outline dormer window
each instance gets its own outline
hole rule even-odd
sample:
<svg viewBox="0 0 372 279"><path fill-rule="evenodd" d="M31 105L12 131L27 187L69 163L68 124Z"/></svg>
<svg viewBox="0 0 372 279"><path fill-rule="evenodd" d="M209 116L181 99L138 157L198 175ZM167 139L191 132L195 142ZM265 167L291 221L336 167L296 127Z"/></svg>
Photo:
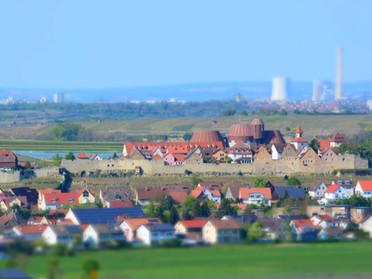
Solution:
<svg viewBox="0 0 372 279"><path fill-rule="evenodd" d="M83 197L89 197L89 193L86 189L83 193Z"/></svg>
<svg viewBox="0 0 372 279"><path fill-rule="evenodd" d="M68 202L73 202L75 200L71 198L70 199L69 197Z"/></svg>

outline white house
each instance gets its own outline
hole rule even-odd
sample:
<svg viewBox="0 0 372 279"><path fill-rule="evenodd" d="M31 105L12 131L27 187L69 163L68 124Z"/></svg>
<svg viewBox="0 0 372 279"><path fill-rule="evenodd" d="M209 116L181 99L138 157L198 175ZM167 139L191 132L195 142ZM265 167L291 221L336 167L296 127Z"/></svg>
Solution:
<svg viewBox="0 0 372 279"><path fill-rule="evenodd" d="M157 218L132 218L128 219L125 219L119 226L122 232L124 233L126 241L130 242L134 240L137 236L137 231L140 226L147 224L159 224L161 223L159 219Z"/></svg>
<svg viewBox="0 0 372 279"><path fill-rule="evenodd" d="M47 226L45 225L26 225L22 226L17 226L12 229L16 237L18 237L26 241L33 241L42 237L42 233L43 233Z"/></svg>
<svg viewBox="0 0 372 279"><path fill-rule="evenodd" d="M356 186L355 189L355 194L359 195L365 198L372 198L372 180L361 180L359 181L358 181Z"/></svg>
<svg viewBox="0 0 372 279"><path fill-rule="evenodd" d="M273 144L271 147L271 152L272 160L280 160L282 156L283 151L286 146L286 144Z"/></svg>
<svg viewBox="0 0 372 279"><path fill-rule="evenodd" d="M372 238L372 216L371 216L363 222L359 224L359 228L364 231L369 233L370 238Z"/></svg>
<svg viewBox="0 0 372 279"><path fill-rule="evenodd" d="M42 238L44 239L46 243L50 245L61 244L67 246L71 246L76 235L81 235L82 231L81 227L78 225L65 225L67 226L59 225L48 225L48 226L44 231L42 234Z"/></svg>
<svg viewBox="0 0 372 279"><path fill-rule="evenodd" d="M202 227L202 234L203 240L207 243L215 244L218 243L240 243L240 225L234 220L210 220Z"/></svg>
<svg viewBox="0 0 372 279"><path fill-rule="evenodd" d="M310 219L314 225L323 229L331 228L336 227L340 227L340 221L328 215L315 215L310 218Z"/></svg>
<svg viewBox="0 0 372 279"><path fill-rule="evenodd" d="M82 238L82 241L87 244L92 248L98 248L102 245L109 242L116 241L123 241L124 239L124 235L122 231L115 227L110 225L104 224L93 224L95 225L90 225L84 230Z"/></svg>
<svg viewBox="0 0 372 279"><path fill-rule="evenodd" d="M175 230L172 225L168 224L146 224L140 226L137 231L137 239L141 240L144 244L151 246L156 246L160 245L165 241L171 240L175 238Z"/></svg>
<svg viewBox="0 0 372 279"><path fill-rule="evenodd" d="M209 200L212 200L217 203L221 203L221 194L220 190L216 187L211 186L211 187L202 186L198 186L193 190L191 191L190 195L200 199L203 198L205 198Z"/></svg>
<svg viewBox="0 0 372 279"><path fill-rule="evenodd" d="M254 204L259 206L260 205L271 206L271 202L272 198L271 189L268 187L264 188L240 188L239 195L239 199L242 199L243 203L246 204Z"/></svg>
<svg viewBox="0 0 372 279"><path fill-rule="evenodd" d="M327 189L327 186L322 182L316 182L310 186L308 192L309 196L313 199L318 199L323 198Z"/></svg>
<svg viewBox="0 0 372 279"><path fill-rule="evenodd" d="M337 184L331 184L325 192L323 201L327 204L327 203L331 203L338 200L342 199L349 198L354 194L353 188L351 187L345 187L341 185Z"/></svg>

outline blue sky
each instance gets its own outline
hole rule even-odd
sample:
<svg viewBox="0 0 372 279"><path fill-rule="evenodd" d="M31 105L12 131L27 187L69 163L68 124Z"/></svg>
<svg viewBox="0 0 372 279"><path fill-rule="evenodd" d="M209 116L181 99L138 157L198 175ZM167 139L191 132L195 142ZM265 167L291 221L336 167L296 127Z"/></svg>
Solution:
<svg viewBox="0 0 372 279"><path fill-rule="evenodd" d="M302 81L310 81L315 78L335 80L336 48L342 45L343 51L344 81L372 80L372 1L355 0L343 1L324 0L292 1L287 0L251 1L188 0L183 1L165 0L132 1L120 0L95 1L91 0L65 0L61 1L43 0L0 0L0 87L37 88L95 88L164 85L203 82L246 81L269 81L274 76L283 76Z"/></svg>

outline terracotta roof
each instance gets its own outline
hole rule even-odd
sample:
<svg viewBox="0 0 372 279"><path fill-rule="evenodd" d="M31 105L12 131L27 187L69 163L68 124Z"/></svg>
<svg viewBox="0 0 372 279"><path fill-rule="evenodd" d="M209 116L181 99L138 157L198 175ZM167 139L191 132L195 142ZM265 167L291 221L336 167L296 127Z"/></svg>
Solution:
<svg viewBox="0 0 372 279"><path fill-rule="evenodd" d="M250 194L259 193L263 195L265 199L272 199L271 190L270 188L256 188L252 187L254 188L240 188L240 198L244 199L244 200L248 199L248 197Z"/></svg>
<svg viewBox="0 0 372 279"><path fill-rule="evenodd" d="M223 187L223 183L222 182L210 181L203 181L198 184L201 187L212 187L220 189Z"/></svg>
<svg viewBox="0 0 372 279"><path fill-rule="evenodd" d="M156 195L162 192L163 192L161 188L138 188L136 189L137 195L139 200L149 200L153 199Z"/></svg>
<svg viewBox="0 0 372 279"><path fill-rule="evenodd" d="M16 226L15 229L23 235L28 234L40 234L46 229L47 225L27 225L23 226Z"/></svg>
<svg viewBox="0 0 372 279"><path fill-rule="evenodd" d="M82 150L77 156L78 159L89 159L88 155L84 152Z"/></svg>
<svg viewBox="0 0 372 279"><path fill-rule="evenodd" d="M230 126L230 128L228 134L229 141L235 140L233 141L238 142L247 142L251 136L252 137L253 137L251 129L251 125L247 124L234 124Z"/></svg>
<svg viewBox="0 0 372 279"><path fill-rule="evenodd" d="M303 133L303 130L302 130L300 125L298 123L298 126L296 128L296 133Z"/></svg>
<svg viewBox="0 0 372 279"><path fill-rule="evenodd" d="M341 143L345 142L345 140L344 136L338 133L337 133L332 137L331 137L330 141L333 142L337 143Z"/></svg>
<svg viewBox="0 0 372 279"><path fill-rule="evenodd" d="M46 204L65 204L63 205L70 204L79 204L78 198L79 196L78 194L69 192L71 193L52 193L44 194L44 199Z"/></svg>
<svg viewBox="0 0 372 279"><path fill-rule="evenodd" d="M251 123L253 125L260 125L264 126L264 124L263 120L259 118L255 118Z"/></svg>
<svg viewBox="0 0 372 279"><path fill-rule="evenodd" d="M210 220L209 222L218 230L227 230L236 229L240 229L240 225L234 220Z"/></svg>
<svg viewBox="0 0 372 279"><path fill-rule="evenodd" d="M152 224L157 223L157 224L161 223L159 219L157 218L133 218L131 219L126 219L124 222L129 225L129 226L132 230L136 230L141 226L147 224Z"/></svg>
<svg viewBox="0 0 372 279"><path fill-rule="evenodd" d="M326 193L333 193L341 186L338 184L333 184L329 186L325 192Z"/></svg>
<svg viewBox="0 0 372 279"><path fill-rule="evenodd" d="M292 139L291 142L309 142L307 140L302 137L299 137Z"/></svg>
<svg viewBox="0 0 372 279"><path fill-rule="evenodd" d="M328 150L329 147L330 149L330 143L331 141L327 139L321 139L317 140L319 143L319 150L323 151L324 149L325 151Z"/></svg>
<svg viewBox="0 0 372 279"><path fill-rule="evenodd" d="M197 130L199 131L194 131L193 135L190 141L191 142L223 142L223 139L219 131L203 130Z"/></svg>
<svg viewBox="0 0 372 279"><path fill-rule="evenodd" d="M325 214L323 215L318 215L316 216L320 219L318 220L329 222L334 221L334 218L329 215Z"/></svg>
<svg viewBox="0 0 372 279"><path fill-rule="evenodd" d="M183 204L185 200L188 195L187 192L183 191L167 191L167 194L172 197L172 198L176 203L181 205Z"/></svg>
<svg viewBox="0 0 372 279"><path fill-rule="evenodd" d="M198 198L203 191L203 188L205 187L196 187L195 189L191 191L190 196L192 196L196 198Z"/></svg>
<svg viewBox="0 0 372 279"><path fill-rule="evenodd" d="M303 230L305 227L309 227L315 229L317 228L312 222L310 219L295 219L291 221L293 222L293 223L299 230Z"/></svg>
<svg viewBox="0 0 372 279"><path fill-rule="evenodd" d="M201 228L209 221L206 219L197 219L193 220L182 220L178 222L183 225L186 228Z"/></svg>
<svg viewBox="0 0 372 279"><path fill-rule="evenodd" d="M114 200L109 202L109 208L124 208L133 207L133 202L128 200L127 201L119 200Z"/></svg>
<svg viewBox="0 0 372 279"><path fill-rule="evenodd" d="M372 191L372 180L359 180L358 182L363 191Z"/></svg>

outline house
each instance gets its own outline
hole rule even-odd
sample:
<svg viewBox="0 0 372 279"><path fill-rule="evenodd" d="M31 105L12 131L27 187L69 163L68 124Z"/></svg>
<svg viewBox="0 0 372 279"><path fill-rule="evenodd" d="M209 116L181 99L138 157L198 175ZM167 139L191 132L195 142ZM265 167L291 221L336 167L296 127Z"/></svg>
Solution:
<svg viewBox="0 0 372 279"><path fill-rule="evenodd" d="M77 159L84 160L89 160L89 158L87 154L85 152L81 151L80 152L77 156Z"/></svg>
<svg viewBox="0 0 372 279"><path fill-rule="evenodd" d="M344 229L340 227L330 227L328 228L323 228L319 231L318 236L319 239L324 240L342 240L345 238L344 235Z"/></svg>
<svg viewBox="0 0 372 279"><path fill-rule="evenodd" d="M19 187L15 188L11 188L10 191L16 196L25 196L27 199L28 206L35 205L38 203L38 196L39 194L37 190L33 188L27 187Z"/></svg>
<svg viewBox="0 0 372 279"><path fill-rule="evenodd" d="M173 191L169 190L171 191L167 191L167 193L173 200L176 204L181 205L183 204L186 199L188 195L188 193L184 191Z"/></svg>
<svg viewBox="0 0 372 279"><path fill-rule="evenodd" d="M275 200L280 200L288 198L293 199L305 199L306 195L303 188L298 186L275 186L273 187L272 188L272 199Z"/></svg>
<svg viewBox="0 0 372 279"><path fill-rule="evenodd" d="M82 231L82 227L79 225L48 225L45 229L42 234L42 237L47 244L50 245L54 245L59 244L67 246L71 246L75 237L78 235L81 235Z"/></svg>
<svg viewBox="0 0 372 279"><path fill-rule="evenodd" d="M75 209L69 209L68 213L66 214L65 219L71 220L75 225L88 224L117 224L117 216L122 216L128 218L142 218L146 217L141 207L133 207L131 208L109 208Z"/></svg>
<svg viewBox="0 0 372 279"><path fill-rule="evenodd" d="M335 201L342 199L349 198L353 195L353 187L346 187L339 184L331 184L327 189L325 192L324 199L322 199L322 202L326 203L325 204L334 202Z"/></svg>
<svg viewBox="0 0 372 279"><path fill-rule="evenodd" d="M224 150L217 150L215 153L214 151L213 158L215 158L216 162L225 162L225 160L228 155Z"/></svg>
<svg viewBox="0 0 372 279"><path fill-rule="evenodd" d="M239 198L239 192L241 187L242 189L243 185L239 182L233 185L229 186L228 187L224 198L231 199L235 200Z"/></svg>
<svg viewBox="0 0 372 279"><path fill-rule="evenodd" d="M336 219L335 219L329 215L315 215L310 218L310 219L314 225L323 229L325 229L335 227L340 227L340 221Z"/></svg>
<svg viewBox="0 0 372 279"><path fill-rule="evenodd" d="M272 160L280 160L282 158L282 154L284 150L287 145L288 144L278 143L276 144L272 144L271 148L271 152Z"/></svg>
<svg viewBox="0 0 372 279"><path fill-rule="evenodd" d="M215 244L234 243L239 243L241 235L240 234L240 225L234 220L210 220L202 227L202 232L203 240L207 243Z"/></svg>
<svg viewBox="0 0 372 279"><path fill-rule="evenodd" d="M129 219L125 219L119 226L122 232L124 232L125 237L126 241L130 242L137 238L137 231L140 226L147 224L161 224L161 221L157 218L131 218Z"/></svg>
<svg viewBox="0 0 372 279"><path fill-rule="evenodd" d="M0 209L3 211L7 211L11 210L12 207L17 206L21 208L25 208L28 207L27 198L24 196L12 196L4 198L1 202L0 200Z"/></svg>
<svg viewBox="0 0 372 279"><path fill-rule="evenodd" d="M168 224L143 224L145 225L141 225L137 230L137 234L136 232L137 239L141 240L144 244L151 246L158 246L169 240L175 239L175 231L172 225Z"/></svg>
<svg viewBox="0 0 372 279"><path fill-rule="evenodd" d="M372 198L372 180L359 180L355 188L355 194L358 195L359 195L365 198Z"/></svg>
<svg viewBox="0 0 372 279"><path fill-rule="evenodd" d="M369 233L369 237L372 238L372 216L370 216L370 217L366 219L362 222L359 224L359 228L364 231Z"/></svg>
<svg viewBox="0 0 372 279"><path fill-rule="evenodd" d="M162 188L157 187L153 188L145 187L147 188L137 188L135 191L135 203L138 205L145 206L150 204L151 200L152 200L158 195L163 192Z"/></svg>
<svg viewBox="0 0 372 279"><path fill-rule="evenodd" d="M202 229L204 226L208 221L207 219L195 219L193 220L182 220L177 222L174 226L176 233L186 235L188 238L193 239L198 239L196 240L202 239Z"/></svg>
<svg viewBox="0 0 372 279"><path fill-rule="evenodd" d="M344 135L337 133L332 137L331 136L330 143L330 147L332 147L336 148L340 147L341 144L345 142L345 138Z"/></svg>
<svg viewBox="0 0 372 279"><path fill-rule="evenodd" d="M83 233L82 238L83 243L87 245L91 248L98 248L107 243L115 241L123 241L124 237L123 233L118 227L106 224L91 224L86 227L86 228Z"/></svg>
<svg viewBox="0 0 372 279"><path fill-rule="evenodd" d="M240 188L239 197L239 199L242 199L243 203L246 204L252 204L260 206L261 205L267 206L271 206L271 202L272 198L271 189L267 187L265 188Z"/></svg>
<svg viewBox="0 0 372 279"><path fill-rule="evenodd" d="M243 215L236 215L234 216L226 215L221 218L221 220L234 220L239 224L241 225L246 224L252 224L257 221L258 217L254 214L247 214Z"/></svg>
<svg viewBox="0 0 372 279"><path fill-rule="evenodd" d="M183 165L185 160L185 155L187 154L177 153L167 153L163 158L165 166L166 165L173 165L171 166L179 165Z"/></svg>
<svg viewBox="0 0 372 279"><path fill-rule="evenodd" d="M76 192L71 192L63 193L59 191L43 192L41 190L40 194L41 198L41 204L39 205L39 209L44 210L53 210L66 206L78 205L79 203L79 196Z"/></svg>
<svg viewBox="0 0 372 279"><path fill-rule="evenodd" d="M265 238L268 240L283 240L288 239L288 232L286 229L286 224L284 220L283 219L269 218L263 218L258 220L265 232Z"/></svg>
<svg viewBox="0 0 372 279"><path fill-rule="evenodd" d="M107 203L107 208L123 208L134 207L134 206L133 202L129 200L125 201L121 200L113 200L115 201L111 201Z"/></svg>
<svg viewBox="0 0 372 279"><path fill-rule="evenodd" d="M190 196L192 196L199 199L205 199L213 201L217 203L221 203L221 193L218 187L210 186L212 187L206 186L200 186L200 183L192 192L191 190Z"/></svg>
<svg viewBox="0 0 372 279"><path fill-rule="evenodd" d="M109 206L106 204L112 201L126 201L130 200L132 193L128 185L125 187L114 187L110 188L106 187L105 189L101 189L100 191L99 198L104 208Z"/></svg>
<svg viewBox="0 0 372 279"><path fill-rule="evenodd" d="M319 199L323 198L326 190L327 190L327 186L322 182L313 182L309 187L308 193L309 195L312 199Z"/></svg>
<svg viewBox="0 0 372 279"><path fill-rule="evenodd" d="M296 220L291 220L290 224L291 230L292 228L292 233L294 237L294 240L299 241L313 241L317 239L317 232L318 234L317 228L312 222L310 219L294 219Z"/></svg>
<svg viewBox="0 0 372 279"><path fill-rule="evenodd" d="M232 163L240 163L238 164L245 163L252 163L253 161L253 153L251 149L247 144L240 142L238 142L232 147L225 149L227 156L228 157L232 159Z"/></svg>
<svg viewBox="0 0 372 279"><path fill-rule="evenodd" d="M24 225L22 226L17 226L13 227L13 231L16 237L19 238L20 238L26 241L34 241L34 240L42 238L42 234L46 228L48 226L46 225Z"/></svg>
<svg viewBox="0 0 372 279"><path fill-rule="evenodd" d="M18 166L18 161L17 157L12 151L8 150L0 150L0 169L8 169L17 168Z"/></svg>
<svg viewBox="0 0 372 279"><path fill-rule="evenodd" d="M91 191L87 188L86 187L83 189L75 190L74 193L77 194L78 198L79 205L80 204L86 204L95 203L95 193Z"/></svg>

